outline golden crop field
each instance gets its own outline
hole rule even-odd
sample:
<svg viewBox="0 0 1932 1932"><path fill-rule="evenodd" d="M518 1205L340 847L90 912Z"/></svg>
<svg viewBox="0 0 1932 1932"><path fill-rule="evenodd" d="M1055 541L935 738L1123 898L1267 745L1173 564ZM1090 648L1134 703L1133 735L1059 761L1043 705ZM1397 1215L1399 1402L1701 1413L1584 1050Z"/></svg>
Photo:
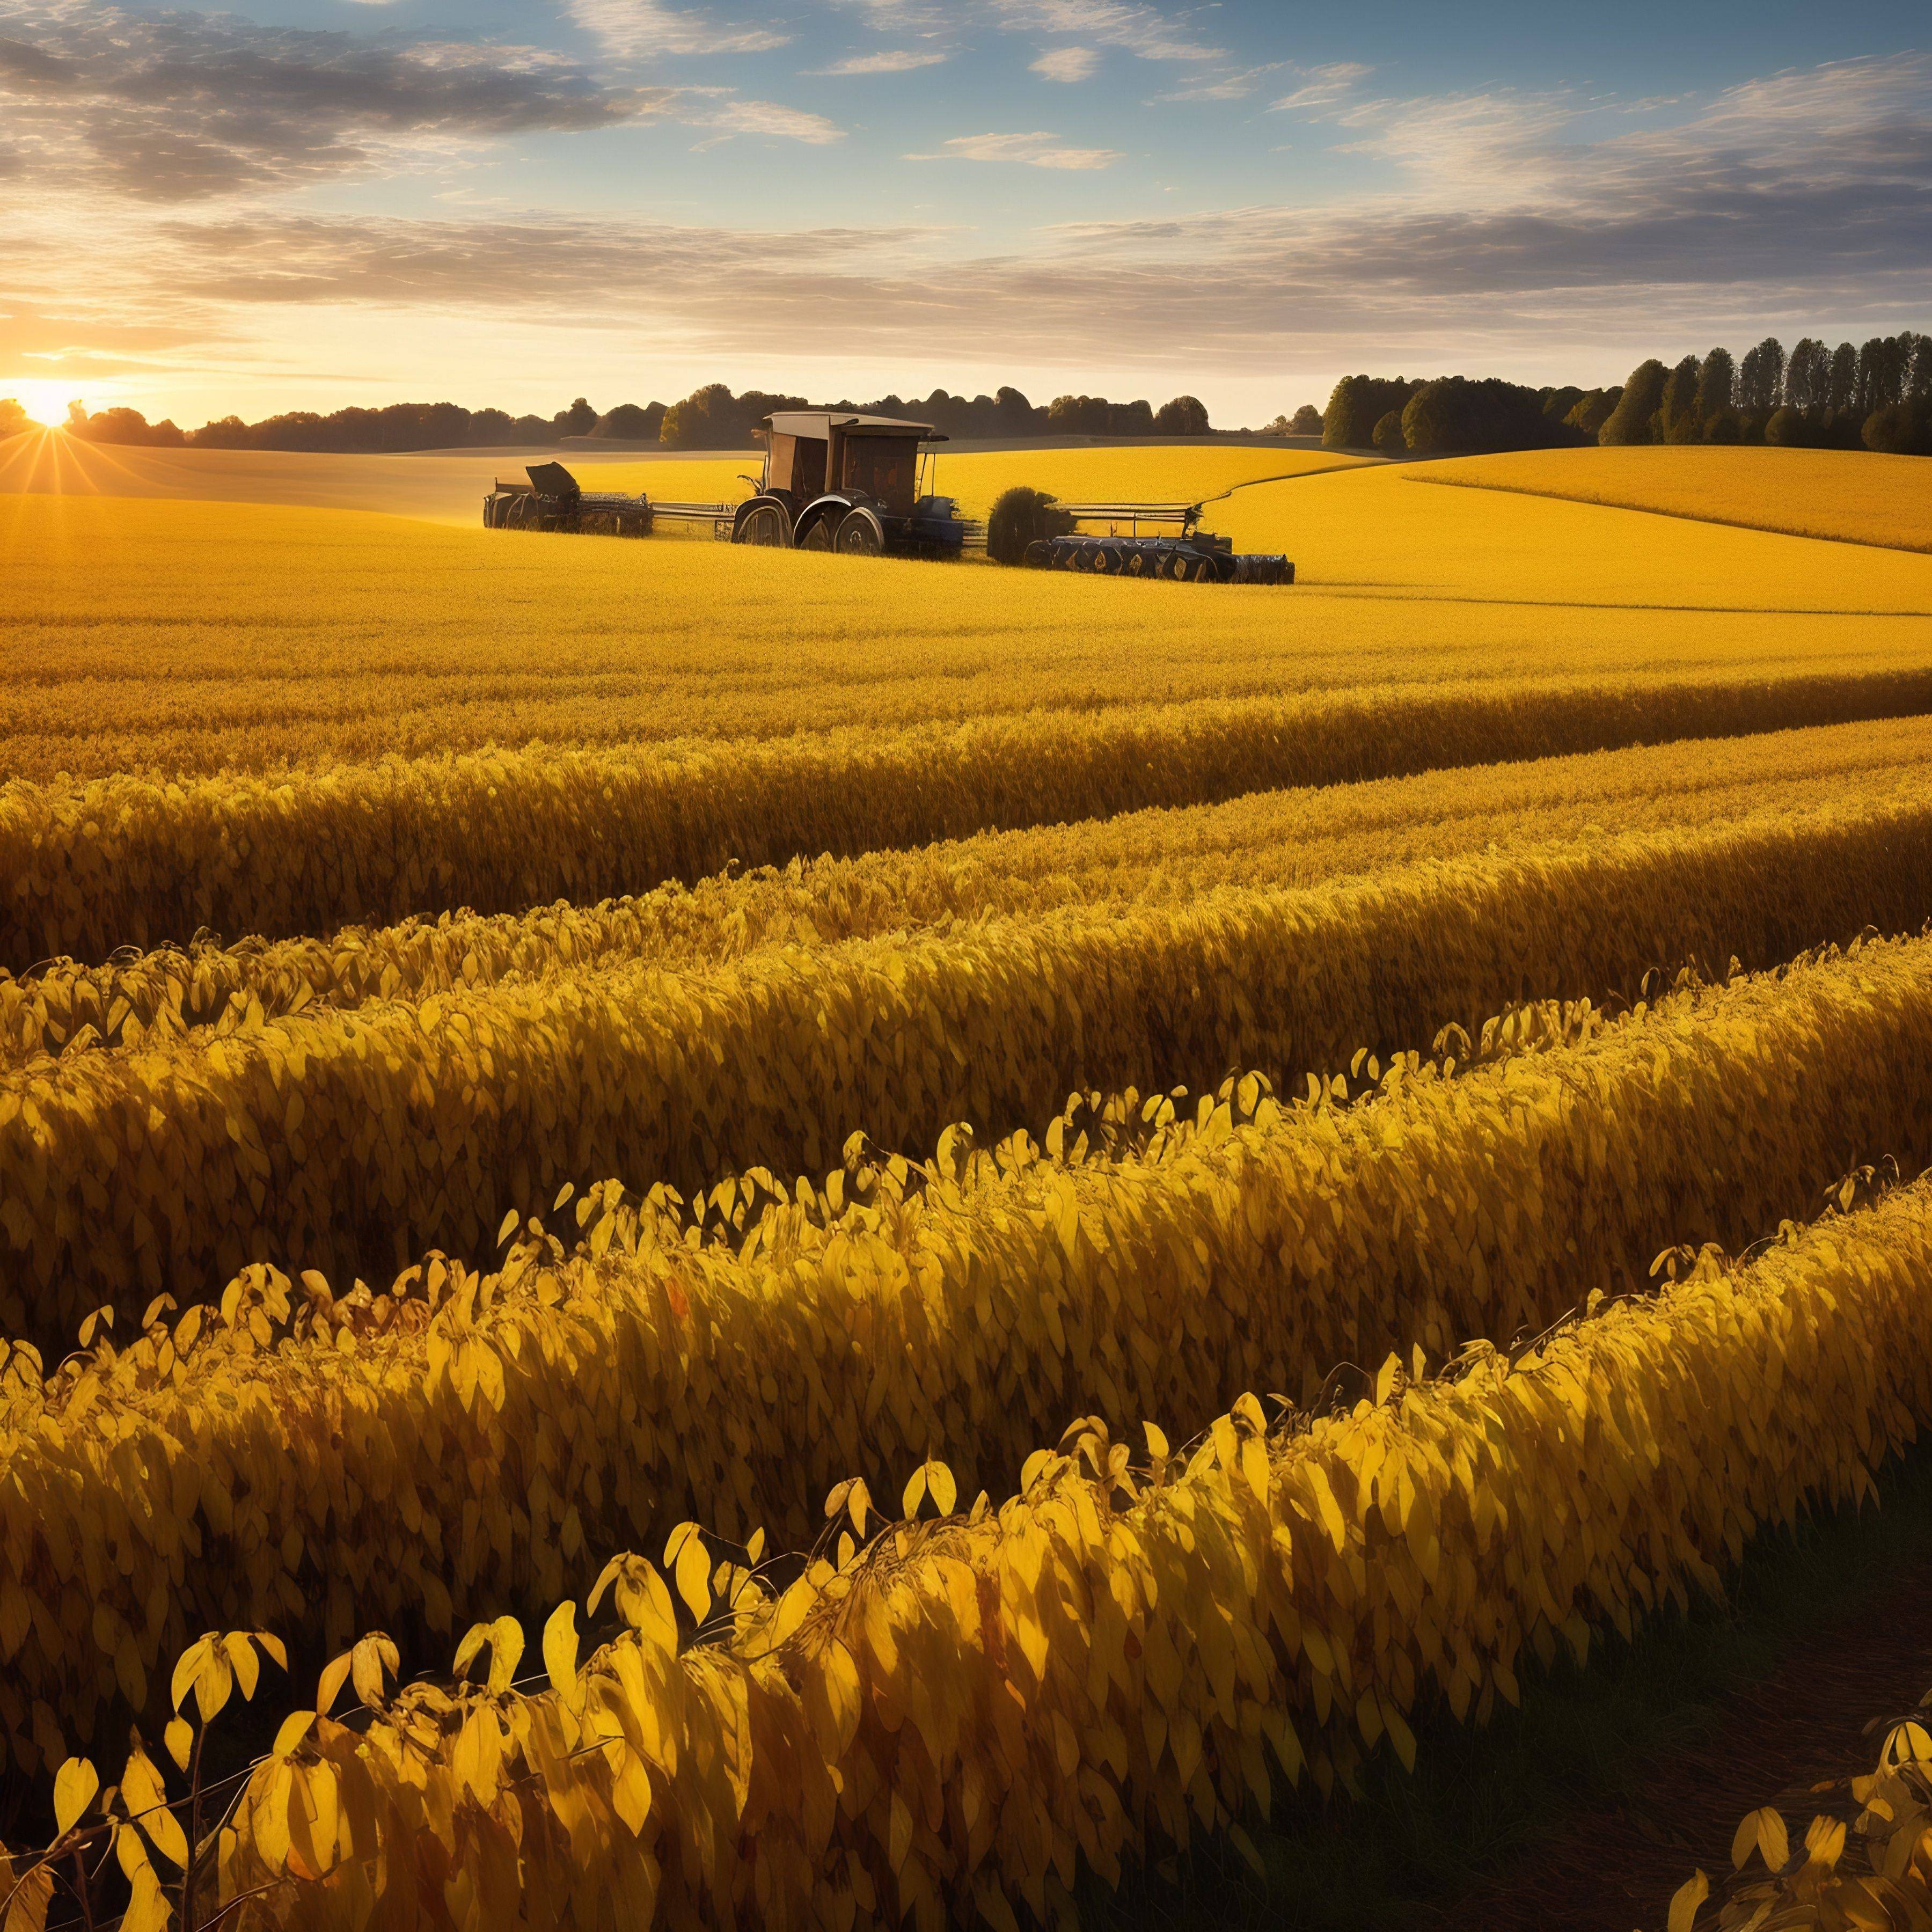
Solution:
<svg viewBox="0 0 1932 1932"><path fill-rule="evenodd" d="M1408 479L1566 499L1780 532L1922 552L1932 550L1932 502L1910 458L1842 451L1665 446L1526 452L1456 460L1421 466Z"/></svg>
<svg viewBox="0 0 1932 1932"><path fill-rule="evenodd" d="M1199 585L483 530L434 511L444 457L217 464L141 452L119 485L98 448L0 468L0 1760L18 1838L120 1870L137 1900L194 1890L238 1932L982 1924L1008 1932L1136 1910L1169 1859L1223 1847L1262 1869L1296 1786L1340 1806L1656 1631L1700 1616L1777 1538L1894 1490L1932 1402L1932 560L1887 538L1922 514L1909 465L1773 451L1604 451L1411 466L1230 446L963 453L940 471L972 509L1013 481L1073 496L1226 497L1209 525L1297 560L1293 589ZM1892 1874L1878 1844L1845 1870L1737 1880L1723 1909L1837 1900ZM668 499L728 494L724 464L607 464L597 479ZM1748 527L1783 491L1848 542ZM22 1852L0 1876L44 1907L56 1867ZM201 494L224 474L313 500L226 502ZM406 515L320 500L387 488ZM1891 1746L1875 1790L1918 1792ZM1867 1807L1906 1857L1921 1828Z"/></svg>

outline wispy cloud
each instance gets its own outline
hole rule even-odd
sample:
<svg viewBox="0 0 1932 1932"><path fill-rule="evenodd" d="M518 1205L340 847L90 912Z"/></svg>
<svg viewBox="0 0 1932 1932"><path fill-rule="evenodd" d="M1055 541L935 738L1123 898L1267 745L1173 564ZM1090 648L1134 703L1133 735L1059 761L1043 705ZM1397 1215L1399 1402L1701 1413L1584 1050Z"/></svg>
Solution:
<svg viewBox="0 0 1932 1932"><path fill-rule="evenodd" d="M1031 70L1054 81L1070 84L1081 82L1089 78L1099 66L1100 56L1095 50L1076 46L1048 50L1030 64Z"/></svg>
<svg viewBox="0 0 1932 1932"><path fill-rule="evenodd" d="M1331 107L1351 97L1358 83L1372 71L1368 67L1358 63L1338 62L1311 67L1297 67L1294 70L1303 76L1300 86L1270 104L1270 112L1310 111Z"/></svg>
<svg viewBox="0 0 1932 1932"><path fill-rule="evenodd" d="M1224 71L1199 73L1178 87L1152 97L1157 102L1228 101L1245 99L1256 92L1263 77L1280 70L1284 63L1270 62L1246 68L1232 68Z"/></svg>
<svg viewBox="0 0 1932 1932"><path fill-rule="evenodd" d="M904 73L941 64L950 58L947 52L934 50L891 50L868 54L848 56L824 68L806 70L811 75L827 76L859 76Z"/></svg>
<svg viewBox="0 0 1932 1932"><path fill-rule="evenodd" d="M1224 58L1223 49L1194 38L1186 31L1186 10L1136 4L1135 0L976 0L976 7L1004 29L1040 36L1052 36L1123 49L1146 60L1166 62L1213 61Z"/></svg>
<svg viewBox="0 0 1932 1932"><path fill-rule="evenodd" d="M1059 145L1060 137L1050 132L989 134L949 139L938 152L908 154L904 158L912 162L948 160L1015 163L1042 168L1081 171L1102 170L1125 158L1120 152L1105 148L1070 148Z"/></svg>
<svg viewBox="0 0 1932 1932"><path fill-rule="evenodd" d="M625 60L644 61L664 56L759 52L789 44L790 33L766 28L719 24L700 11L670 8L658 0L565 0L564 11L575 24L596 38L608 52Z"/></svg>

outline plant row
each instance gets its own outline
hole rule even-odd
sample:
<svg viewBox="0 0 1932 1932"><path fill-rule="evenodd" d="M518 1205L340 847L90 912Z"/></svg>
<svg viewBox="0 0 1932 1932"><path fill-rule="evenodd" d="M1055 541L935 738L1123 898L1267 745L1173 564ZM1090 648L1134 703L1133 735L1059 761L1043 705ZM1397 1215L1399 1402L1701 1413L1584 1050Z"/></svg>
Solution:
<svg viewBox="0 0 1932 1932"><path fill-rule="evenodd" d="M1932 1196L1921 1186L1785 1238L1748 1268L1705 1261L1651 1302L1611 1301L1524 1352L1474 1346L1442 1377L1413 1380L1391 1356L1360 1400L1334 1414L1275 1425L1249 1394L1177 1455L1156 1429L1120 1438L1090 1418L1029 1459L1016 1494L958 1513L951 1471L928 1460L915 1466L898 1522L883 1526L849 1483L827 1497L828 1531L802 1565L725 1558L683 1525L657 1568L638 1557L614 1561L584 1603L562 1602L544 1625L542 1671L518 1682L523 1633L505 1621L471 1630L450 1678L390 1689L395 1648L370 1640L326 1673L314 1712L291 1717L220 1829L208 1904L232 1903L238 1925L282 1928L685 1926L1052 1922L1072 1914L1083 1886L1108 1884L1204 1831L1236 1834L1305 1774L1329 1787L1384 1744L1412 1762L1416 1716L1442 1707L1480 1722L1537 1669L1720 1582L1724 1569L1762 1528L1871 1493L1875 1471L1932 1417L1932 1335L1922 1315L1932 1269ZM220 1663L206 1644L176 1669L176 1705ZM349 1674L363 1708L346 1720L327 1714ZM91 1778L68 1767L68 1813L82 1817ZM1898 1780L1918 1820L1923 1783Z"/></svg>
<svg viewBox="0 0 1932 1932"><path fill-rule="evenodd" d="M845 854L1238 794L1696 736L1721 736L1932 710L1932 672L1860 671L1751 679L1574 680L1424 687L1058 712L881 734L856 729L764 742L575 750L532 747L305 772L158 781L120 776L61 788L16 781L0 788L0 963L15 970L60 955L100 959L119 946L188 942L201 928L279 938L466 905L485 913L514 912L562 896L578 903L821 852Z"/></svg>
<svg viewBox="0 0 1932 1932"><path fill-rule="evenodd" d="M444 1630L484 1607L554 1600L581 1552L658 1538L681 1518L790 1542L808 1532L824 1490L848 1474L879 1480L934 1450L968 1483L1007 1487L1030 1448L1070 1413L1181 1428L1252 1386L1318 1404L1331 1364L1538 1333L1593 1294L1647 1291L1658 1252L1678 1238L1736 1246L1810 1208L1850 1169L1892 1156L1909 1172L1932 1158L1932 941L1878 944L1718 990L1689 988L1608 1025L1587 1009L1514 1019L1469 1070L1402 1060L1352 1102L1330 1093L1282 1108L1250 1083L1189 1116L1161 1101L1132 1133L1103 1110L986 1154L955 1132L923 1168L853 1154L820 1188L748 1174L692 1205L596 1190L574 1252L550 1234L523 1238L488 1276L435 1262L380 1296L256 1270L231 1285L218 1311L157 1310L126 1348L103 1336L47 1376L24 1347L6 1364L0 1442L10 1479L0 1496L0 1717L16 1750L56 1719L87 1736L110 1706L145 1704L156 1661L205 1626L259 1623L314 1644L370 1624Z"/></svg>
<svg viewBox="0 0 1932 1932"><path fill-rule="evenodd" d="M163 1291L184 1302L254 1261L317 1269L333 1279L386 1275L428 1249L481 1256L506 1206L526 1210L606 1174L690 1190L748 1167L822 1173L856 1126L888 1148L930 1147L949 1123L969 1119L992 1136L1050 1118L1076 1087L1213 1089L1232 1066L1258 1068L1280 1086L1342 1066L1356 1046L1401 1052L1525 997L1635 993L1648 968L1691 956L1762 965L1864 926L1916 928L1932 909L1932 812L1904 807L1865 818L1830 816L1458 860L1301 892L1221 890L1185 907L1084 910L808 948L766 949L704 974L635 964L286 1016L221 1035L29 1064L0 1076L0 1325L44 1347L62 1342L104 1301L130 1316Z"/></svg>

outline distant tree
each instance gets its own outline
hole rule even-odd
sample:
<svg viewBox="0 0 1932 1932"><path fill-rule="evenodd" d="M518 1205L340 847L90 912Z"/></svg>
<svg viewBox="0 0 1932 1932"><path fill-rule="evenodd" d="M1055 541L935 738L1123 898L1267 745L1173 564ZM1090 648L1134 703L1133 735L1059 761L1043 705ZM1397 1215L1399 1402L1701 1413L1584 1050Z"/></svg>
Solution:
<svg viewBox="0 0 1932 1932"><path fill-rule="evenodd" d="M721 382L702 386L689 396L667 408L661 422L658 440L665 446L684 448L736 447L747 432L740 406L728 386Z"/></svg>
<svg viewBox="0 0 1932 1932"><path fill-rule="evenodd" d="M66 428L68 434L77 439L105 445L178 447L184 446L188 439L170 419L150 424L142 412L125 406L116 406L90 415L79 401L70 404Z"/></svg>
<svg viewBox="0 0 1932 1932"><path fill-rule="evenodd" d="M1310 403L1299 406L1288 424L1288 433L1296 436L1318 436L1322 433L1323 422L1322 411Z"/></svg>
<svg viewBox="0 0 1932 1932"><path fill-rule="evenodd" d="M1595 440L1614 411L1624 392L1622 385L1609 388L1594 389L1582 394L1563 419L1567 425L1580 431L1588 438Z"/></svg>
<svg viewBox="0 0 1932 1932"><path fill-rule="evenodd" d="M552 421L558 436L588 435L596 425L598 412L581 396L575 399L568 410L559 412Z"/></svg>
<svg viewBox="0 0 1932 1932"><path fill-rule="evenodd" d="M34 426L23 406L14 398L0 399L0 439L22 433Z"/></svg>
<svg viewBox="0 0 1932 1932"><path fill-rule="evenodd" d="M1185 432L1164 431L1159 429L1157 414L1146 398L1108 405L1108 434L1116 436L1140 438L1157 434L1178 434Z"/></svg>
<svg viewBox="0 0 1932 1932"><path fill-rule="evenodd" d="M1599 442L1607 446L1646 445L1654 440L1654 420L1660 408L1670 374L1660 362L1652 358L1643 362L1630 375L1618 401L1599 429Z"/></svg>
<svg viewBox="0 0 1932 1932"><path fill-rule="evenodd" d="M1696 442L1701 435L1702 424L1696 404L1700 365L1695 356L1688 356L1672 368L1665 383L1657 422L1657 441L1677 443Z"/></svg>
<svg viewBox="0 0 1932 1932"><path fill-rule="evenodd" d="M1402 378L1376 378L1365 374L1344 376L1336 385L1324 413L1322 432L1324 446L1332 448L1371 448L1375 425L1390 410L1401 410L1422 383Z"/></svg>
<svg viewBox="0 0 1932 1932"><path fill-rule="evenodd" d="M1777 407L1780 399L1785 375L1785 354L1780 341L1769 336L1746 352L1739 367L1735 406L1746 412L1765 415Z"/></svg>
<svg viewBox="0 0 1932 1932"><path fill-rule="evenodd" d="M1026 486L1013 486L1004 491L992 504L987 521L987 551L994 562L1012 566L1023 563L1027 547L1034 542L1069 532L1074 527L1072 518L1057 508L1054 496Z"/></svg>
<svg viewBox="0 0 1932 1932"><path fill-rule="evenodd" d="M1695 395L1695 408L1700 421L1706 424L1721 412L1732 410L1736 400L1736 368L1730 351L1718 346L1709 351L1700 366Z"/></svg>
<svg viewBox="0 0 1932 1932"><path fill-rule="evenodd" d="M1806 418L1797 408L1788 404L1774 412L1763 431L1766 444L1779 447L1804 447L1810 440Z"/></svg>
<svg viewBox="0 0 1932 1932"><path fill-rule="evenodd" d="M1702 439L1706 443L1735 446L1744 441L1744 425L1736 410L1727 407L1718 410L1703 418Z"/></svg>
<svg viewBox="0 0 1932 1932"><path fill-rule="evenodd" d="M1916 338L1906 382L1908 398L1917 400L1932 396L1932 336L1921 333Z"/></svg>
<svg viewBox="0 0 1932 1932"><path fill-rule="evenodd" d="M665 405L654 402L647 406L622 404L599 418L589 433L596 438L607 440L656 441L666 412Z"/></svg>
<svg viewBox="0 0 1932 1932"><path fill-rule="evenodd" d="M1884 404L1868 417L1862 426L1862 439L1866 448L1876 452L1917 456L1932 455L1932 398L1921 398Z"/></svg>
<svg viewBox="0 0 1932 1932"><path fill-rule="evenodd" d="M1544 393L1496 378L1473 379L1450 376L1420 386L1403 409L1402 422L1406 449L1419 454L1490 452L1574 444L1582 440L1581 433L1547 414Z"/></svg>
<svg viewBox="0 0 1932 1932"><path fill-rule="evenodd" d="M1154 416L1154 432L1162 436L1201 436L1210 433L1209 413L1204 405L1192 395L1177 396L1162 405Z"/></svg>
<svg viewBox="0 0 1932 1932"><path fill-rule="evenodd" d="M1848 340L1840 344L1833 352L1831 358L1825 405L1834 413L1848 412L1855 406L1858 385L1858 352Z"/></svg>
<svg viewBox="0 0 1932 1932"><path fill-rule="evenodd" d="M1034 406L1023 392L1010 386L1003 386L997 392L994 400L998 423L993 434L1010 436L1042 434L1046 412Z"/></svg>
<svg viewBox="0 0 1932 1932"><path fill-rule="evenodd" d="M1785 379L1784 400L1799 412L1809 412L1828 406L1831 357L1823 343L1808 337L1801 339L1792 350Z"/></svg>
<svg viewBox="0 0 1932 1932"><path fill-rule="evenodd" d="M1406 456L1408 448L1403 432L1403 412L1391 409L1377 421L1372 434L1372 447L1386 457Z"/></svg>

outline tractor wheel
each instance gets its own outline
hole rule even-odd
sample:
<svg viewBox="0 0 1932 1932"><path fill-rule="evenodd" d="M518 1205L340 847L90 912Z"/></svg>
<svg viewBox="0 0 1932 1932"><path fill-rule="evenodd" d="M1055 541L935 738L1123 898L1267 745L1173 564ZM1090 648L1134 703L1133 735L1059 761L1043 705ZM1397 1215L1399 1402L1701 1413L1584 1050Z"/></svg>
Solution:
<svg viewBox="0 0 1932 1932"><path fill-rule="evenodd" d="M1026 567L1032 568L1047 568L1053 567L1056 560L1054 546L1048 540L1037 539L1028 544L1023 554L1023 562Z"/></svg>
<svg viewBox="0 0 1932 1932"><path fill-rule="evenodd" d="M802 550L829 553L833 549L833 532L830 516L822 515L814 520L797 542L796 548Z"/></svg>
<svg viewBox="0 0 1932 1932"><path fill-rule="evenodd" d="M770 502L755 505L747 512L734 532L734 542L760 547L789 547L790 537L788 520L782 507Z"/></svg>
<svg viewBox="0 0 1932 1932"><path fill-rule="evenodd" d="M844 555L874 556L884 554L885 533L876 514L862 504L849 510L840 521L833 544L838 552Z"/></svg>
<svg viewBox="0 0 1932 1932"><path fill-rule="evenodd" d="M1118 575L1123 572L1125 560L1120 546L1112 543L1102 543L1096 548L1091 566L1096 574Z"/></svg>

